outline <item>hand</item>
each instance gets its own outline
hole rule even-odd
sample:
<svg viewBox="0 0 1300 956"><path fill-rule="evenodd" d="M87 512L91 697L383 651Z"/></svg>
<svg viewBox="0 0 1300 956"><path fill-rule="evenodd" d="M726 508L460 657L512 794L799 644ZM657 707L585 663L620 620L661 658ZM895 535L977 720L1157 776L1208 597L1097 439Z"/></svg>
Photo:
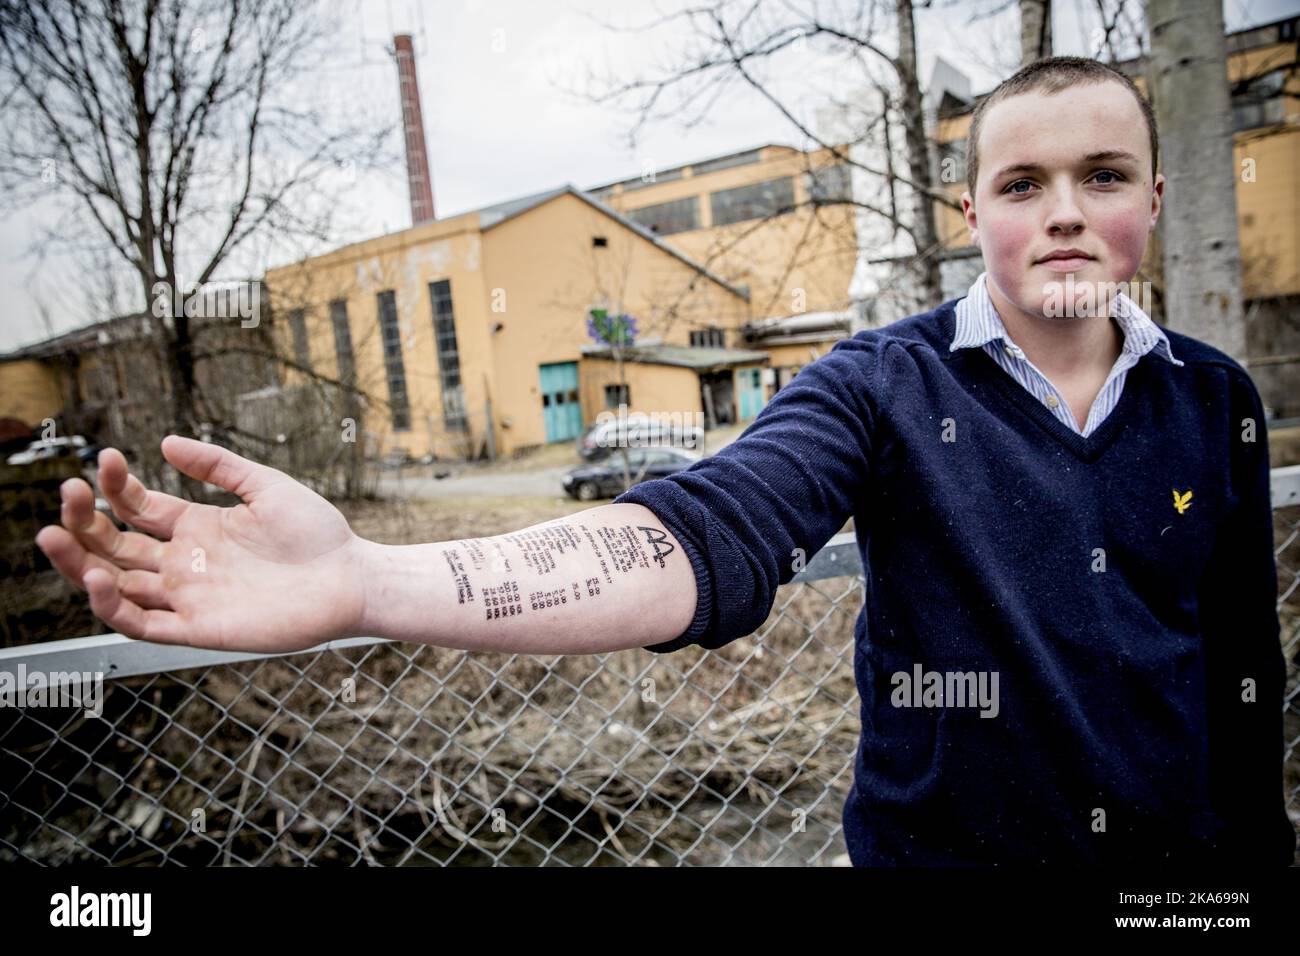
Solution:
<svg viewBox="0 0 1300 956"><path fill-rule="evenodd" d="M125 636L159 643L266 653L300 650L355 633L364 609L363 540L354 535L343 516L328 501L280 471L254 462L218 446L170 434L161 444L163 455L180 472L238 494L244 503L225 508L190 502L147 488L129 472L121 452L110 447L99 454L97 482L117 517L147 534L119 531L107 515L95 510L93 492L83 479L63 482L61 523L41 528L35 542L65 577L88 593L94 615Z"/></svg>

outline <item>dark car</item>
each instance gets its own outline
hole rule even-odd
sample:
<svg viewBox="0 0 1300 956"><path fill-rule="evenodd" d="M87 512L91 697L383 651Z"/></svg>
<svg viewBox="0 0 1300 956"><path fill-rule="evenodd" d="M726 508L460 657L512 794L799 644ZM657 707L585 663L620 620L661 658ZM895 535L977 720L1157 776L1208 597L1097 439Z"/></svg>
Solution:
<svg viewBox="0 0 1300 956"><path fill-rule="evenodd" d="M585 501L616 496L626 490L622 451L615 451L597 463L585 465L567 473L562 480L565 492L576 499ZM684 469L700 459L698 454L680 449L663 447L659 448L632 448L627 450L631 484L663 477Z"/></svg>

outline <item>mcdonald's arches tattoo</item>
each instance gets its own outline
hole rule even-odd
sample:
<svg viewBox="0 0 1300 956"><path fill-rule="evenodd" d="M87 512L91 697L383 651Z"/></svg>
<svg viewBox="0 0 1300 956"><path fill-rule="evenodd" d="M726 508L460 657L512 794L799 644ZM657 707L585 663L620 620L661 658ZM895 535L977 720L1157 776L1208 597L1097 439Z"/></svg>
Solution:
<svg viewBox="0 0 1300 956"><path fill-rule="evenodd" d="M662 569L665 565L664 558L675 550L675 546L668 542L666 532L652 527L638 526L638 529L646 533L647 542L653 546L655 552L653 558ZM661 547L666 550L661 551Z"/></svg>

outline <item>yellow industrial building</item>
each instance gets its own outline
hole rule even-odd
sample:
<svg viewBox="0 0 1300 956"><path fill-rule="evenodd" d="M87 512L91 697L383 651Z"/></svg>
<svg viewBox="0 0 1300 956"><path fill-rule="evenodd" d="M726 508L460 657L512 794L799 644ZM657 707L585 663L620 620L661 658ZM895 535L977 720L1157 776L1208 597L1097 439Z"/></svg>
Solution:
<svg viewBox="0 0 1300 956"><path fill-rule="evenodd" d="M842 322L761 348L750 347L765 327L752 322L757 297L766 302L759 316L845 305L856 252L847 207L808 207L808 194L823 187L817 155L772 145L588 192L569 185L368 240L267 273L266 281L286 352L298 367L285 376L289 387L311 373L340 379L351 373L361 391L381 401L366 426L412 457L499 454L578 437L601 411L620 408L722 424L752 419L784 380L845 334ZM638 321L635 341L617 356L587 333L592 310L632 316Z"/></svg>

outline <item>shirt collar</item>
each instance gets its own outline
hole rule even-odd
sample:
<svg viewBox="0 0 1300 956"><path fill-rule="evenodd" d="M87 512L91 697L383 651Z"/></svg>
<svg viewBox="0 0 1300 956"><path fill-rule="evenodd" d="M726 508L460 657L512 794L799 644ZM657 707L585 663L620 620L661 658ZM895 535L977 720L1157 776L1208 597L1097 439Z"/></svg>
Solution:
<svg viewBox="0 0 1300 956"><path fill-rule="evenodd" d="M982 272L971 286L966 297L958 301L955 308L956 323L954 338L950 346L950 352L961 348L980 347L993 340L1000 339L1010 346L1015 346L993 304L987 290L987 272ZM1153 350L1176 366L1186 364L1173 356L1167 334L1129 297L1120 291L1115 297L1112 315L1124 334L1125 340L1123 349L1138 358Z"/></svg>

